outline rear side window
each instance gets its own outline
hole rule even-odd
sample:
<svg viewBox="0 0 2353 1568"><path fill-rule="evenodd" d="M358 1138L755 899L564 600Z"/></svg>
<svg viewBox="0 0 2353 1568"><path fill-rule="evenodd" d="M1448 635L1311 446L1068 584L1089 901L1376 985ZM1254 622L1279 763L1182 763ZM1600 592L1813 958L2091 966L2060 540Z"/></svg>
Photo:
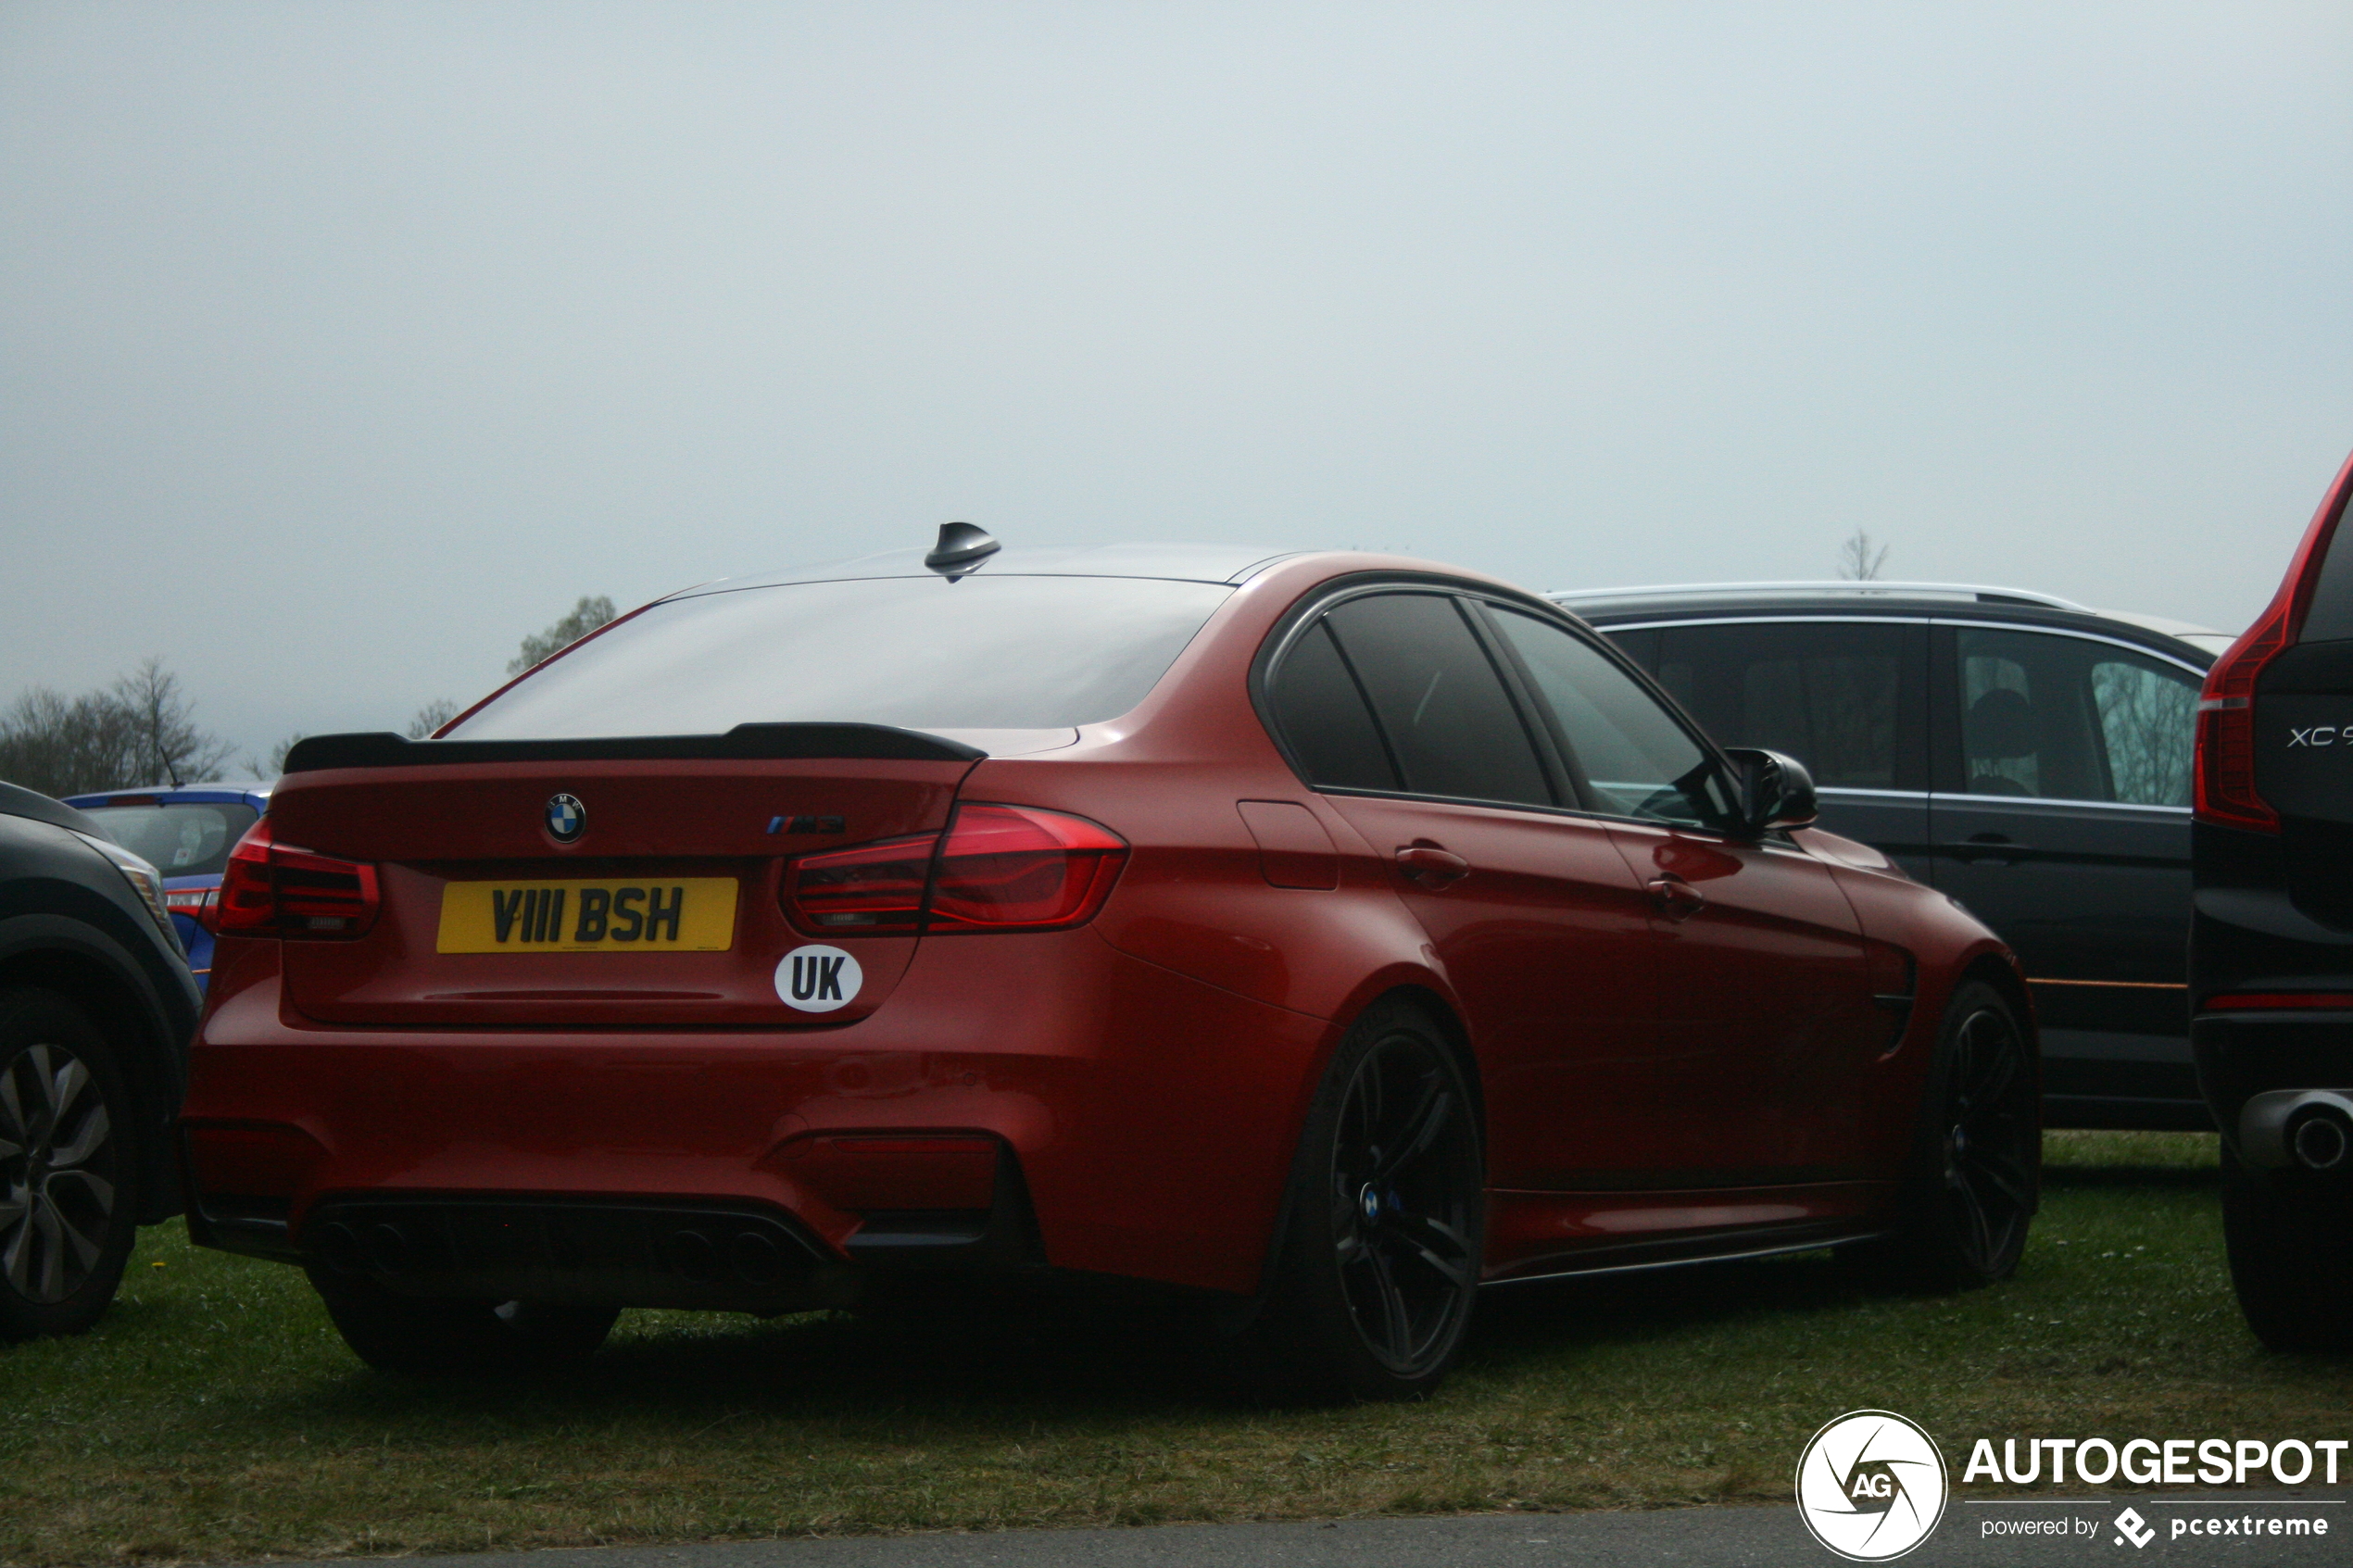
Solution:
<svg viewBox="0 0 2353 1568"><path fill-rule="evenodd" d="M1819 785L1870 789L1925 788L1923 726L1908 709L1906 671L1908 628L1896 624L1760 622L1669 627L1657 631L1649 661L1659 682L1719 745L1776 749L1802 760Z"/></svg>
<svg viewBox="0 0 2353 1568"><path fill-rule="evenodd" d="M1655 698L1608 658L1565 629L1519 612L1491 607L1493 621L1522 662L1541 699L1549 706L1597 809L1609 814L1693 824L1720 820L1725 803L1718 796L1717 769L1711 758Z"/></svg>
<svg viewBox="0 0 2353 1568"><path fill-rule="evenodd" d="M1325 621L1366 695L1408 791L1417 794L1500 803L1551 806L1554 798L1537 753L1495 668L1452 598L1433 594L1383 594L1348 601L1331 611Z"/></svg>
<svg viewBox="0 0 2353 1568"><path fill-rule="evenodd" d="M1327 627L1319 621L1291 646L1268 687L1273 717L1309 782L1319 787L1392 792L1400 787L1397 774L1358 686L1343 662Z"/></svg>
<svg viewBox="0 0 2353 1568"><path fill-rule="evenodd" d="M2188 807L2195 715L2199 682L2196 673L2104 643L2037 633L1963 629L1957 633L1964 790L1969 794Z"/></svg>
<svg viewBox="0 0 2353 1568"><path fill-rule="evenodd" d="M232 847L258 817L253 808L238 802L179 802L161 805L83 808L84 814L97 821L117 842L156 866L164 876L220 875Z"/></svg>
<svg viewBox="0 0 2353 1568"><path fill-rule="evenodd" d="M743 722L836 721L888 724L924 731L1060 728L1109 720L1137 706L1232 589L1223 584L1165 579L976 575L957 582L937 577L812 583L700 594L658 603L533 672L449 734L459 740L723 733Z"/></svg>

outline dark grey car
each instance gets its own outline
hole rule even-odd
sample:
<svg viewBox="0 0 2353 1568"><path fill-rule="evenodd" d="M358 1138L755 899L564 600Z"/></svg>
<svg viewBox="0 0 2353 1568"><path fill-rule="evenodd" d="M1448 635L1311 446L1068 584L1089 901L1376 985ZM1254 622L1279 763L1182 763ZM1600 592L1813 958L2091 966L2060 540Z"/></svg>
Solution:
<svg viewBox="0 0 2353 1568"><path fill-rule="evenodd" d="M1916 877L1956 897L2015 947L2032 984L2045 1048L2045 1123L2056 1127L2209 1128L2189 1051L2186 987L2192 746L2199 683L2228 637L2196 628L2100 612L2021 591L1904 583L1792 583L1680 587L1550 596L1620 643L1723 745L1782 750L1808 765L1819 788L1822 827L1881 847Z"/></svg>
<svg viewBox="0 0 2353 1568"><path fill-rule="evenodd" d="M166 1218L180 1208L170 1132L184 1089L186 1048L199 1011L199 996L165 908L162 880L155 868L107 839L98 823L69 807L11 784L0 784L0 1340L81 1331L95 1321L112 1298L140 1224Z"/></svg>

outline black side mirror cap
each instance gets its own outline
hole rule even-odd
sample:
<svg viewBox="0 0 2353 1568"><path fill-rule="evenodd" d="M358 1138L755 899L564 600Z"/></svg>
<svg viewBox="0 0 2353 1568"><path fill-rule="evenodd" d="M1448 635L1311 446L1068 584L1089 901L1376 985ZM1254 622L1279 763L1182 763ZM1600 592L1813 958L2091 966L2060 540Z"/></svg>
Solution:
<svg viewBox="0 0 2353 1568"><path fill-rule="evenodd" d="M1782 753L1760 748L1734 747L1726 750L1740 777L1744 828L1753 833L1811 826L1819 817L1817 791L1809 771L1798 759Z"/></svg>

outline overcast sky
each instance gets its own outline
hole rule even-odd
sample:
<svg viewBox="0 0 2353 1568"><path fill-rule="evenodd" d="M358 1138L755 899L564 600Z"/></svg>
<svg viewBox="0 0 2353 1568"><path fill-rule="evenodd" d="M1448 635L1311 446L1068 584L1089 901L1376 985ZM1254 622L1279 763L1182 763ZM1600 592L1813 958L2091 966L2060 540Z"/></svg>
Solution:
<svg viewBox="0 0 2353 1568"><path fill-rule="evenodd" d="M1889 575L2016 584L2236 630L2259 608L2353 434L2353 6L2105 5L918 4L3 4L0 32L0 702L33 682L77 691L161 653L220 734L258 750L287 731L400 727L419 703L495 685L518 640L592 592L628 605L695 581L925 541L952 517L1024 544L1183 538L1403 548L1546 587L1826 574L1857 526L1890 544Z"/></svg>

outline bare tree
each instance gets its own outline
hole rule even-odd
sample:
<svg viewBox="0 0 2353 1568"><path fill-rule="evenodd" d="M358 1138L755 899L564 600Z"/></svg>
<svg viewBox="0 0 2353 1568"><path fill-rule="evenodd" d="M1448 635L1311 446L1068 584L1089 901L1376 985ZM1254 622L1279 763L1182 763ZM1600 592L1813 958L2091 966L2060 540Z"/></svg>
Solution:
<svg viewBox="0 0 2353 1568"><path fill-rule="evenodd" d="M247 771L257 779L273 779L283 775L286 757L296 744L307 736L307 732L296 731L283 737L273 746L266 761L249 753L245 763Z"/></svg>
<svg viewBox="0 0 2353 1568"><path fill-rule="evenodd" d="M421 706L409 721L406 734L411 740L427 738L456 716L461 706L449 698L435 698Z"/></svg>
<svg viewBox="0 0 2353 1568"><path fill-rule="evenodd" d="M226 761L231 750L194 723L193 708L160 659L151 659L107 687L69 699L44 688L29 689L0 715L0 776L53 797L205 778Z"/></svg>
<svg viewBox="0 0 2353 1568"><path fill-rule="evenodd" d="M176 676L170 672L159 657L150 657L113 684L112 696L132 717L142 752L139 768L152 781L167 780L175 786L211 776L231 755L231 748L194 724L192 705L182 693Z"/></svg>
<svg viewBox="0 0 2353 1568"><path fill-rule="evenodd" d="M1889 552L1888 546L1881 545L1876 547L1869 532L1859 528L1840 547L1837 577L1849 581L1873 581L1880 577Z"/></svg>
<svg viewBox="0 0 2353 1568"><path fill-rule="evenodd" d="M509 663L508 671L510 675L520 674L573 643L616 618L616 608L610 597L582 596L573 609L541 632L523 637L518 656Z"/></svg>

